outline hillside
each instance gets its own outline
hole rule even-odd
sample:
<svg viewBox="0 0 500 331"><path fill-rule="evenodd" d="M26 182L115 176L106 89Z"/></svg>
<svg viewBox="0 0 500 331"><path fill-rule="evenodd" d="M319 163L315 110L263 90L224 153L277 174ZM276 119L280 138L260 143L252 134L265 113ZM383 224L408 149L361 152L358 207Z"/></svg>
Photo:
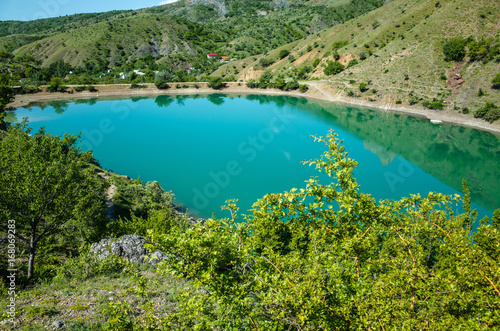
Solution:
<svg viewBox="0 0 500 331"><path fill-rule="evenodd" d="M200 65L207 52L215 52L235 58L241 58L266 52L317 31L346 21L381 6L383 0L354 0L350 2L343 0L313 1L256 1L234 0L219 1L205 0L192 0L134 11L118 11L96 14L83 14L26 22L0 22L0 48L20 56L31 55L43 62L44 67L60 59L74 66L81 66L86 62L97 58L112 65L149 54L155 57L181 54L182 61L172 61L179 67ZM116 44L124 48L117 49Z"/></svg>
<svg viewBox="0 0 500 331"><path fill-rule="evenodd" d="M297 78L323 79L327 78L328 84L340 95L348 95L375 101L405 105L430 101L434 98L447 101L449 108L476 108L488 101L499 103L500 93L492 88L491 80L500 70L499 55L492 61L471 61L468 56L461 62L445 61L442 45L448 40L455 37L469 38L473 40L493 38L492 46L500 43L499 29L500 3L492 0L470 1L462 0L448 1L410 0L397 0L348 22L323 31L260 56L253 57L221 67L215 74L233 74L236 69L239 73L236 77L242 80L255 79L266 69L270 69L275 75L296 76L302 67L312 71L310 75ZM359 63L334 76L329 77L323 72L328 61L335 61L333 47L335 43L343 45L337 49L340 64L347 66L352 59ZM263 68L258 60L263 57L275 62L268 68ZM286 57L280 60L279 52L284 49L289 50L294 59ZM457 85L459 79L454 79L453 74L461 74L464 81ZM360 92L359 83L367 83L366 92ZM478 92L481 87L485 95L479 97Z"/></svg>

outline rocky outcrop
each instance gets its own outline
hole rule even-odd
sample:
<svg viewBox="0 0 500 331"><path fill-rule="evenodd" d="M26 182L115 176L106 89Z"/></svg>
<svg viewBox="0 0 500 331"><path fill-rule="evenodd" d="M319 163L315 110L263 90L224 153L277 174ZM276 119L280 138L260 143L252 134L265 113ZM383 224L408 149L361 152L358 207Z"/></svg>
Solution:
<svg viewBox="0 0 500 331"><path fill-rule="evenodd" d="M95 254L100 258L104 258L111 254L121 257L132 263L141 263L156 264L168 258L169 257L160 251L156 251L150 254L143 244L147 244L143 237L136 234L131 235L125 235L117 239L103 239L99 242L91 245L90 251Z"/></svg>

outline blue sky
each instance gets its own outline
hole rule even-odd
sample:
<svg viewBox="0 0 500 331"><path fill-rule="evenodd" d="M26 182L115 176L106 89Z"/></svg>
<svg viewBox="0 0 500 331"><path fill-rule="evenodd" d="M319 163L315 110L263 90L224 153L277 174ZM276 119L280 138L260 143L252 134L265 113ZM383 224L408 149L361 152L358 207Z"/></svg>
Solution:
<svg viewBox="0 0 500 331"><path fill-rule="evenodd" d="M144 8L167 3L175 2L175 0L82 0L0 0L0 20L28 20L69 15L79 13L86 13L101 12L113 10L123 10Z"/></svg>

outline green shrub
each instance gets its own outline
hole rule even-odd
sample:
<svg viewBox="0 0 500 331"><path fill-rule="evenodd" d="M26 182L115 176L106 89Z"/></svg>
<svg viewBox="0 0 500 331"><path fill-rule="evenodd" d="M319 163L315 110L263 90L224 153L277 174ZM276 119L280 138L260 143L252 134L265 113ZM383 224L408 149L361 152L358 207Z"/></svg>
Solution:
<svg viewBox="0 0 500 331"><path fill-rule="evenodd" d="M91 92L97 92L98 90L92 85L83 85L85 86L80 86L74 87L74 90L78 92L85 91L85 90Z"/></svg>
<svg viewBox="0 0 500 331"><path fill-rule="evenodd" d="M337 50L347 45L348 45L349 41L345 40L343 41L338 41L333 43L332 48L333 50Z"/></svg>
<svg viewBox="0 0 500 331"><path fill-rule="evenodd" d="M131 89L140 89L148 87L146 85L142 85L135 82L132 82L130 86Z"/></svg>
<svg viewBox="0 0 500 331"><path fill-rule="evenodd" d="M347 68L353 67L353 66L358 64L359 63L357 59L354 59L350 61L349 62L347 66Z"/></svg>
<svg viewBox="0 0 500 331"><path fill-rule="evenodd" d="M347 96L352 97L353 97L355 96L354 92L350 90L350 91L347 92Z"/></svg>
<svg viewBox="0 0 500 331"><path fill-rule="evenodd" d="M327 61L327 65L325 69L324 70L325 75L329 75L328 76L337 74L343 71L345 68L341 63L332 61Z"/></svg>
<svg viewBox="0 0 500 331"><path fill-rule="evenodd" d="M365 60L367 57L365 52L362 52L359 54L360 60Z"/></svg>
<svg viewBox="0 0 500 331"><path fill-rule="evenodd" d="M479 118L481 118L491 123L499 119L500 117L500 108L493 103L489 101L487 102L486 102L484 106L479 109L474 113L474 117Z"/></svg>
<svg viewBox="0 0 500 331"><path fill-rule="evenodd" d="M309 88L307 84L300 84L299 87L299 91L302 92L306 92Z"/></svg>
<svg viewBox="0 0 500 331"><path fill-rule="evenodd" d="M261 59L260 57L259 63L261 66L261 67L265 68L271 65L274 62L270 59L269 59L262 57Z"/></svg>
<svg viewBox="0 0 500 331"><path fill-rule="evenodd" d="M492 79L491 84L492 82L492 88L496 89L500 89L500 73L499 73Z"/></svg>
<svg viewBox="0 0 500 331"><path fill-rule="evenodd" d="M279 53L279 58L282 59L289 55L290 53L290 51L286 49L282 49Z"/></svg>
<svg viewBox="0 0 500 331"><path fill-rule="evenodd" d="M60 78L52 77L48 86L47 87L47 91L50 92L65 92L66 90L66 86L63 85Z"/></svg>
<svg viewBox="0 0 500 331"><path fill-rule="evenodd" d="M367 85L368 87L368 84L364 82L362 82L361 84L360 82L359 89L359 90L363 93L368 90Z"/></svg>
<svg viewBox="0 0 500 331"><path fill-rule="evenodd" d="M58 314L59 313L54 307L38 306L28 306L24 308L25 313L25 317L29 320L39 317L38 318L46 316L53 316Z"/></svg>
<svg viewBox="0 0 500 331"><path fill-rule="evenodd" d="M250 80L246 83L247 87L252 88L258 88L259 86L258 82L257 81L252 79L253 80Z"/></svg>
<svg viewBox="0 0 500 331"><path fill-rule="evenodd" d="M321 61L321 59L317 58L313 61L312 65L313 67L317 67Z"/></svg>
<svg viewBox="0 0 500 331"><path fill-rule="evenodd" d="M443 52L445 56L445 60L448 61L462 61L466 54L465 49L466 44L466 40L460 37L456 37L446 41L443 46Z"/></svg>
<svg viewBox="0 0 500 331"><path fill-rule="evenodd" d="M218 76L214 77L211 77L209 82L208 83L208 87L210 87L214 89L221 89L225 87L226 87L226 83L224 82L222 77Z"/></svg>
<svg viewBox="0 0 500 331"><path fill-rule="evenodd" d="M425 107L430 109L439 110L443 110L444 108L444 104L442 100L438 100L434 98L432 101L425 101L421 104Z"/></svg>

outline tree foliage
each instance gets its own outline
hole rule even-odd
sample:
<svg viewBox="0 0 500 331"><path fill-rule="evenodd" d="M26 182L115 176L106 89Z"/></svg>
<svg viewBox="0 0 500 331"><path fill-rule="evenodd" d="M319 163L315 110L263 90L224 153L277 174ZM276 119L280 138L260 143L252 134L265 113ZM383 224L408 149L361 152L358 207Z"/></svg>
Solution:
<svg viewBox="0 0 500 331"><path fill-rule="evenodd" d="M222 77L218 76L213 76L215 77L210 77L210 79L208 83L208 86L214 89L221 89L225 87L226 87L226 83L224 81Z"/></svg>
<svg viewBox="0 0 500 331"><path fill-rule="evenodd" d="M445 56L445 60L448 61L462 61L466 54L465 49L465 48L467 41L464 39L460 37L456 37L446 41L443 46L443 52Z"/></svg>
<svg viewBox="0 0 500 331"><path fill-rule="evenodd" d="M344 65L343 65L339 62L332 61L328 61L327 64L326 68L324 70L325 75L331 76L329 75L335 75L341 72L345 69Z"/></svg>
<svg viewBox="0 0 500 331"><path fill-rule="evenodd" d="M9 103L13 101L15 95L13 89L10 85L8 78L4 75L0 75L0 130L4 130L8 127L4 120L6 107Z"/></svg>
<svg viewBox="0 0 500 331"><path fill-rule="evenodd" d="M492 79L491 83L493 88L496 89L500 89L500 73L499 73Z"/></svg>
<svg viewBox="0 0 500 331"><path fill-rule="evenodd" d="M42 128L30 137L31 130L24 125L11 128L0 142L0 200L1 230L7 231L6 219L15 220L16 236L20 244L27 248L29 255L27 277L31 278L34 274L35 259L38 249L45 239L55 234L61 235L78 234L81 242L93 239L93 235L99 231L104 216L103 197L105 182L99 179L89 164L93 159L90 152L82 153L76 148L77 137L67 135L62 139L47 135Z"/></svg>

